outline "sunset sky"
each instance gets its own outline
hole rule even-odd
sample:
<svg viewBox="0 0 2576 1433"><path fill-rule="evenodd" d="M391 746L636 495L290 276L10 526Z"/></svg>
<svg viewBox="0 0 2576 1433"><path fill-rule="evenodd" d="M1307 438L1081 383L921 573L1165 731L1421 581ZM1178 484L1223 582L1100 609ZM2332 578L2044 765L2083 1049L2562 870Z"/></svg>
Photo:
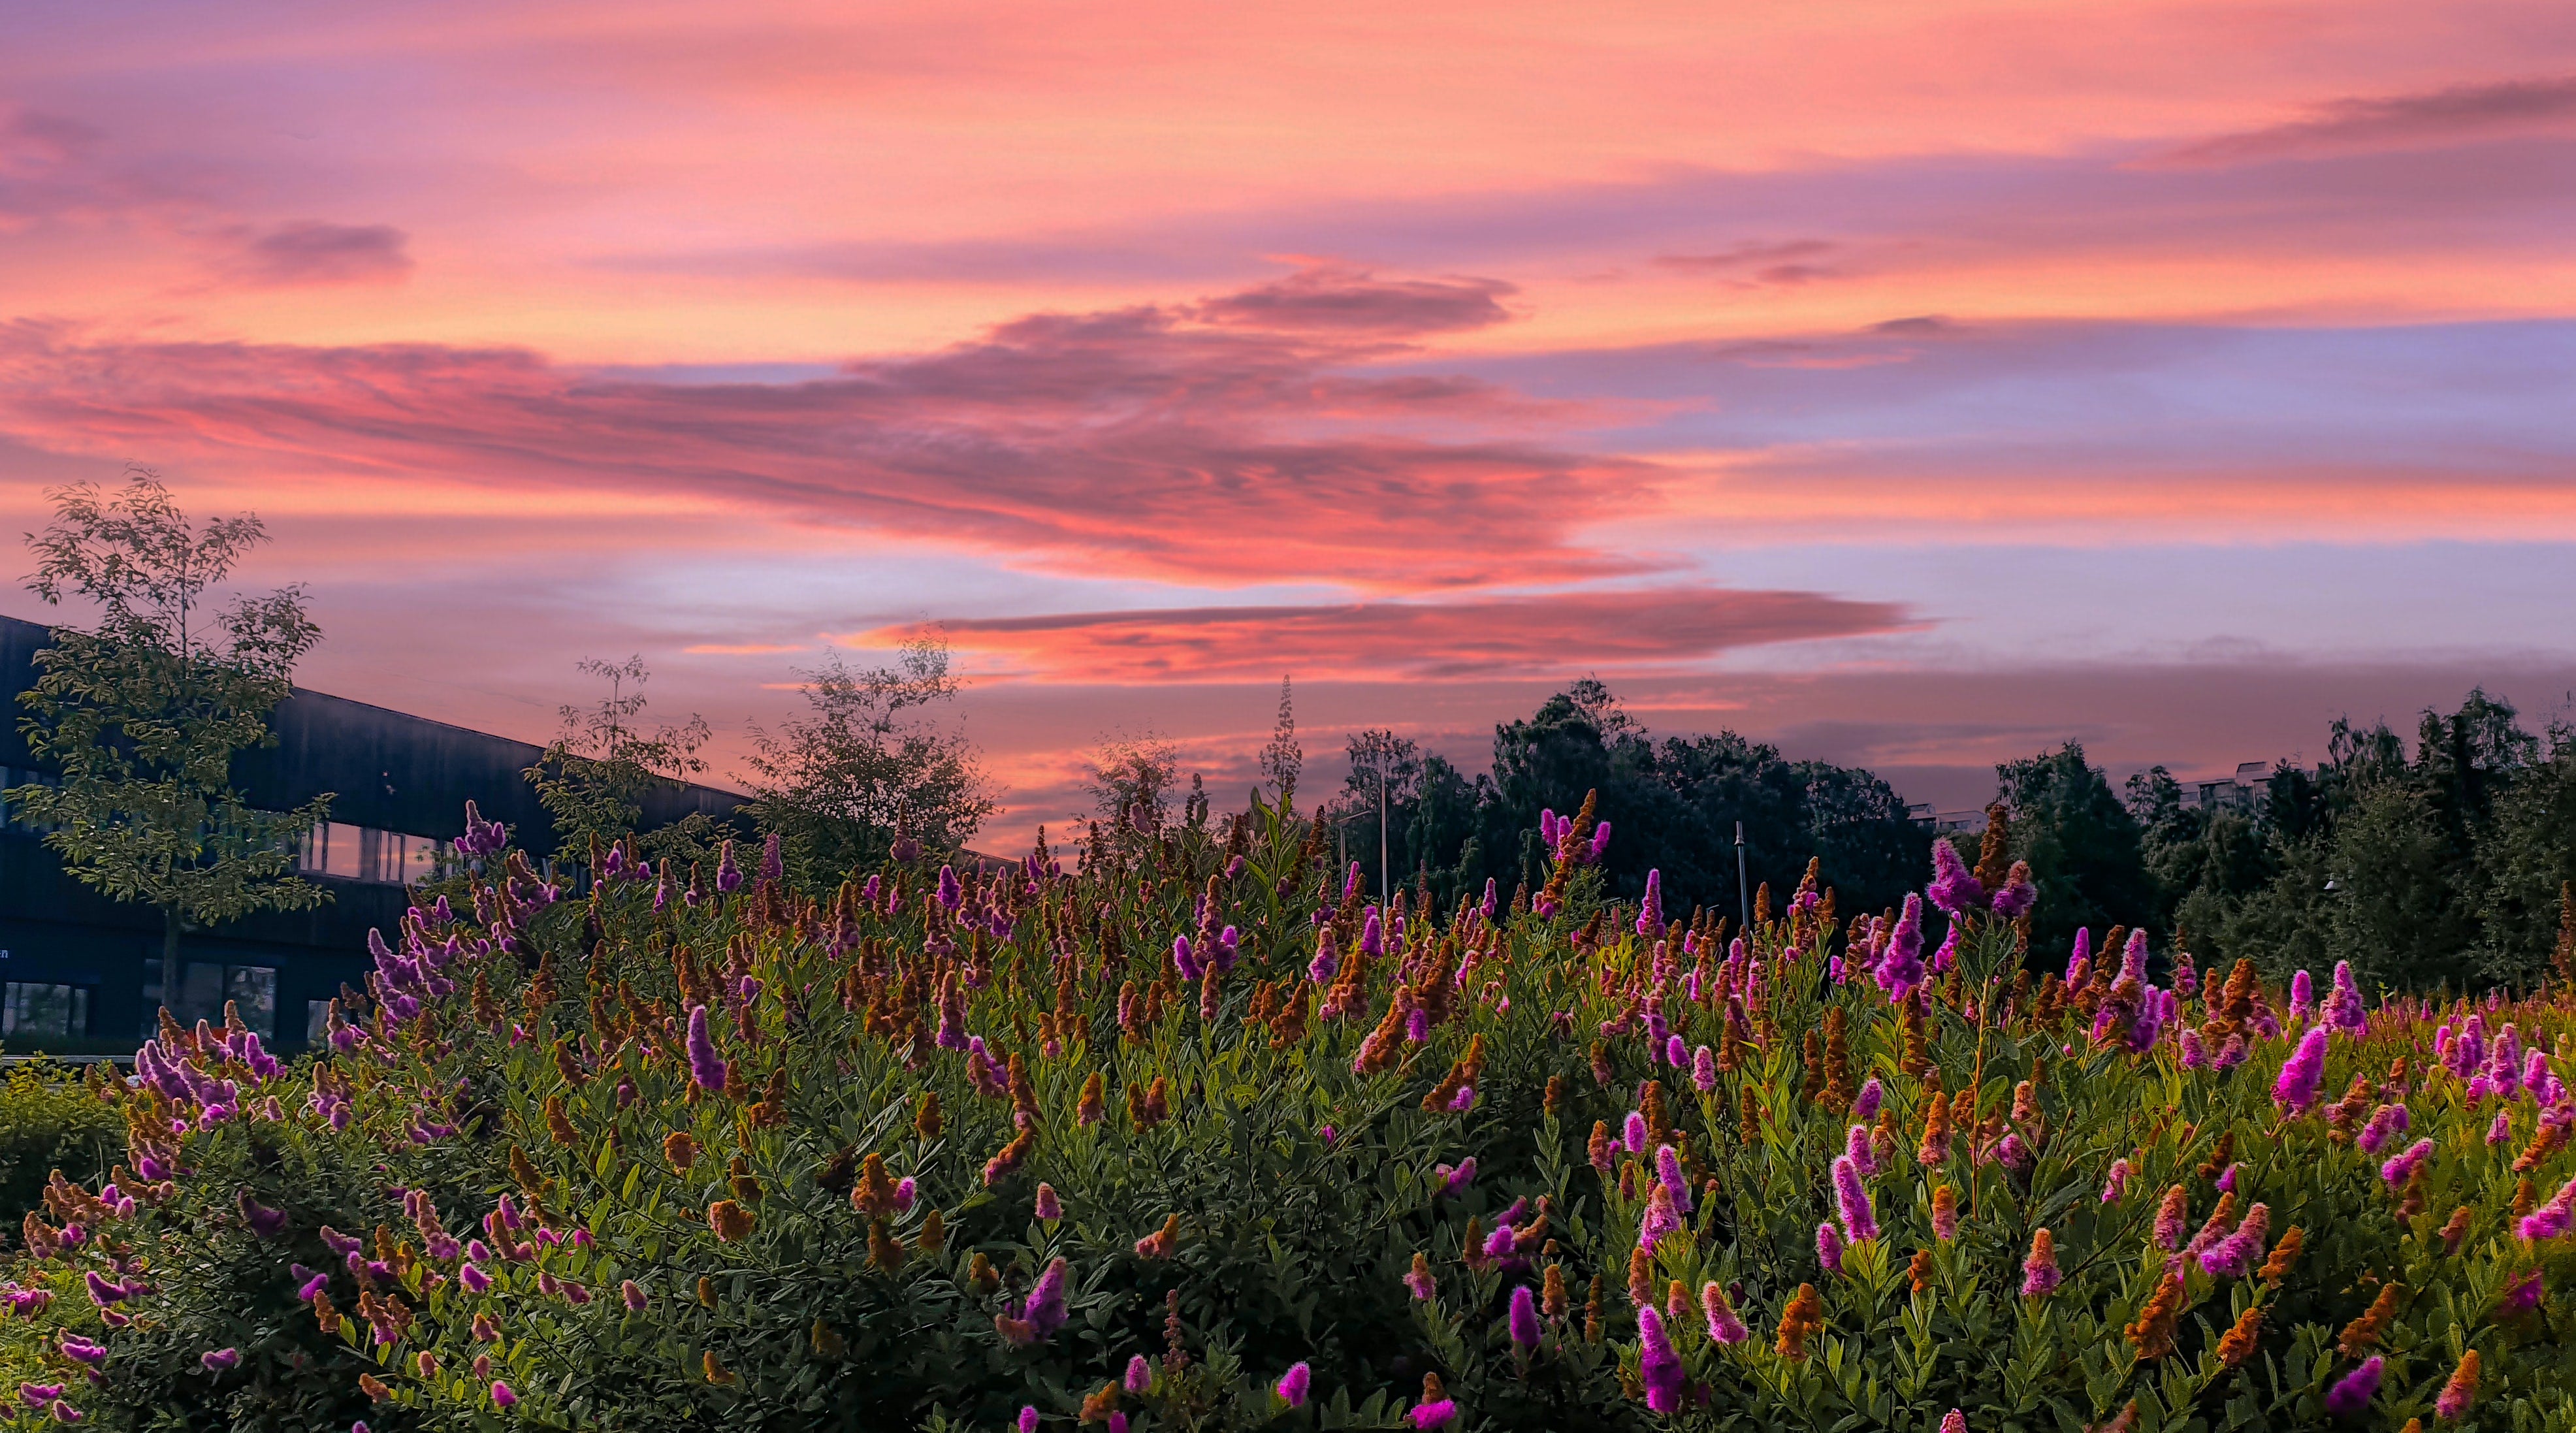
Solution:
<svg viewBox="0 0 2576 1433"><path fill-rule="evenodd" d="M2212 775L2245 760L2319 755L2332 716L2399 720L2481 682L2545 721L2576 686L2576 9L2563 2L1528 4L937 4L16 0L0 18L0 531L40 526L47 487L152 463L197 513L256 509L276 534L250 578L307 583L328 636L301 679L338 694L542 741L583 657L644 655L656 710L714 722L720 775L831 646L869 662L905 631L941 623L974 685L957 713L1004 789L990 850L1071 815L1082 752L1114 733L1168 735L1234 804L1289 673L1311 754L1384 724L1481 767L1493 727L1577 675L1598 674L1658 733L1734 729L1888 775L1910 798L1963 807L1990 794L1993 763L2076 737L2106 764ZM13 583L0 612L48 615Z"/></svg>

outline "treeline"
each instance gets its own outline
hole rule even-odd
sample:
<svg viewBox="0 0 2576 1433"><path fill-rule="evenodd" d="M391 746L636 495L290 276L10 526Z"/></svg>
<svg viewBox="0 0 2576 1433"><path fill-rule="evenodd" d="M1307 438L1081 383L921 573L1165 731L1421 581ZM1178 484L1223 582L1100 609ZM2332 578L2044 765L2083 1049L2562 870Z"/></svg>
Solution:
<svg viewBox="0 0 2576 1433"><path fill-rule="evenodd" d="M1550 698L1530 717L1496 726L1490 772L1469 777L1441 755L1421 753L1411 740L1383 731L1361 732L1348 740L1353 772L1327 812L1373 890L1379 875L1380 771L1384 773L1387 861L1398 881L1425 885L1445 905L1494 881L1501 898L1546 879L1538 822L1543 809L1570 816L1596 791L1599 816L1614 827L1602 861L1609 894L1632 901L1642 895L1647 871L1660 869L1665 906L1678 914L1703 905L1739 917L1748 893L1737 881L1736 822L1743 823L1745 880L1784 893L1794 887L1811 857L1821 858L1844 908L1873 911L1899 903L1927 867L1932 835L1909 817L1896 790L1868 771L1788 758L1776 748L1732 733L1654 739L1600 682L1587 679Z"/></svg>
<svg viewBox="0 0 2576 1433"><path fill-rule="evenodd" d="M2474 689L2454 713L2423 712L2412 746L2387 725L2332 724L2326 759L2314 773L2280 763L2249 810L2185 808L2176 782L2159 766L2128 781L2117 820L2087 837L2104 859L2098 870L2113 884L2129 879L2122 866L2133 860L2153 894L2155 923L2188 931L2193 950L2227 958L2248 956L2276 971L2349 961L2363 978L2411 988L2536 987L2550 968L2570 963L2568 882L2576 880L2576 728L2555 720L2538 736L2524 727L2512 705Z"/></svg>
<svg viewBox="0 0 2576 1433"><path fill-rule="evenodd" d="M2576 879L2576 730L2557 722L2535 736L2508 703L2474 690L2455 713L2425 712L2411 744L2387 725L2332 724L2325 761L2313 771L2280 762L2248 801L2186 806L2182 785L2161 765L2118 785L2075 744L1998 767L1996 800L2013 858L2029 861L2041 893L2031 943L2039 951L2063 951L2078 927L2143 926L2209 960L2249 957L2276 975L2348 961L2364 980L2407 988L2534 987L2553 964L2569 962L2567 883ZM1616 832L1605 859L1610 894L1636 899L1649 869L1661 869L1667 902L1739 911L1733 823L1743 821L1749 881L1785 891L1815 854L1849 910L1894 906L1925 863L1931 839L1891 787L1868 771L1798 760L1736 734L1652 739L1599 682L1585 681L1549 699L1532 717L1496 727L1491 773L1471 776L1391 732L1362 732L1348 741L1353 771L1326 813L1373 888L1378 878L1380 775L1383 770L1389 866L1448 902L1492 879L1506 895L1540 869L1539 811L1571 812L1594 789ZM1955 837L1974 866L1981 838Z"/></svg>

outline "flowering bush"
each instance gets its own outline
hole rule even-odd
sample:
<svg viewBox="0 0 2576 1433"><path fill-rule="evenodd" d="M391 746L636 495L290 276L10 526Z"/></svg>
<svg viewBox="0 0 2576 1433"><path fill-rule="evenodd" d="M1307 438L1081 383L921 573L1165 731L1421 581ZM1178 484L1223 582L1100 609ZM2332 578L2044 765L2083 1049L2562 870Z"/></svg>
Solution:
<svg viewBox="0 0 2576 1433"><path fill-rule="evenodd" d="M2119 934L2032 975L2026 873L1946 859L1902 909L1846 921L1817 874L1748 930L1599 899L1600 825L1549 815L1550 879L1524 900L1367 906L1352 879L1318 871L1315 829L1260 807L1218 841L1193 834L971 871L898 863L812 902L784 888L773 857L704 874L608 853L586 898L552 888L479 820L465 849L486 874L449 883L378 945L368 1011L334 1017L328 1056L284 1069L241 1029L163 1027L122 1104L128 1157L98 1189L56 1181L6 1285L0 1352L20 1427L59 1421L277 1428L1187 1427L2083 1429L2576 1426L2576 1248L2568 996L2370 1008L2347 974L2281 991Z"/></svg>
<svg viewBox="0 0 2576 1433"><path fill-rule="evenodd" d="M105 1172L122 1143L122 1120L105 1100L103 1079L37 1060L10 1067L0 1082L0 1217L11 1225L40 1202L48 1171L60 1168L76 1179L90 1180Z"/></svg>

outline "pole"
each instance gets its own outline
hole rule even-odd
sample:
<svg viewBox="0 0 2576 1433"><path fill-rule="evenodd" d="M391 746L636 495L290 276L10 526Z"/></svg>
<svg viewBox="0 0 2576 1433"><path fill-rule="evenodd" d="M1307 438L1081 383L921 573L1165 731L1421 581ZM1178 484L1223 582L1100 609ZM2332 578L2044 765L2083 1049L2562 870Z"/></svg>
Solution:
<svg viewBox="0 0 2576 1433"><path fill-rule="evenodd" d="M1378 784L1380 801L1381 853L1381 907L1391 907L1390 867L1389 862L1386 748L1382 743L1378 751Z"/></svg>
<svg viewBox="0 0 2576 1433"><path fill-rule="evenodd" d="M1743 822L1739 820L1735 824L1735 837L1734 842L1739 872L1739 892L1742 910L1742 930L1750 937L1750 889L1747 876L1746 847Z"/></svg>

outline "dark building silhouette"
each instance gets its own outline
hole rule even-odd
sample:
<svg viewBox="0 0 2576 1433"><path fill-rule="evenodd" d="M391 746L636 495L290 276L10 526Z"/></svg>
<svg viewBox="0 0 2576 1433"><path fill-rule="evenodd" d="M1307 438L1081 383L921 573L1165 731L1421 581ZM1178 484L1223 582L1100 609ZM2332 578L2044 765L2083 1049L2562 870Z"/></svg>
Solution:
<svg viewBox="0 0 2576 1433"><path fill-rule="evenodd" d="M553 848L552 828L523 773L542 753L536 746L299 688L268 717L277 745L235 757L233 781L259 807L288 810L323 792L333 793L330 824L313 833L299 859L307 876L332 892L332 901L312 911L261 914L181 936L179 970L162 971L163 919L157 908L110 901L69 877L36 831L0 820L0 1032L11 1052L123 1042L147 1029L165 1003L182 1020L219 1019L228 998L267 1042L298 1049L343 982L363 988L366 931L393 931L406 905L404 883L427 875L432 848L462 834L464 801L511 828L514 846L541 852ZM35 681L34 654L51 643L47 626L0 616L0 687L8 703L0 718L0 789L47 779L28 754L16 696ZM742 798L713 788L692 786L659 790L644 801L647 825L667 824L694 810L727 816Z"/></svg>

